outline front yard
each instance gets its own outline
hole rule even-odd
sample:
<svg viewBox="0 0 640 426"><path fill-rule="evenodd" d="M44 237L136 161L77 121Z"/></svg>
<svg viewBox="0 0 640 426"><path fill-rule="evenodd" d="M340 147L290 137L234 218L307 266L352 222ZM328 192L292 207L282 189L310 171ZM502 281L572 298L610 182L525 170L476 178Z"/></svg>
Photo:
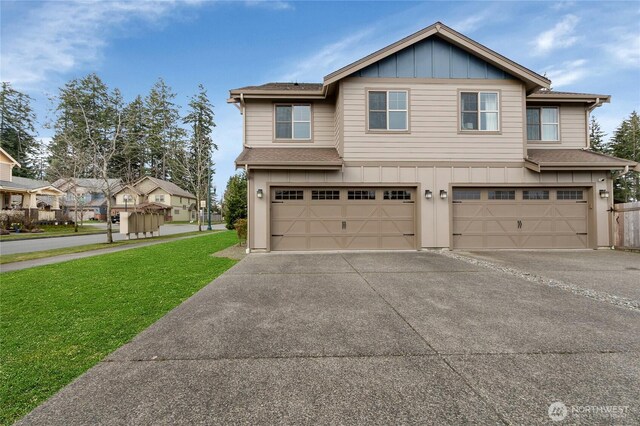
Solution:
<svg viewBox="0 0 640 426"><path fill-rule="evenodd" d="M35 238L43 238L78 235L99 234L106 233L106 230L94 226L80 225L78 228L78 232L75 232L74 225L41 225L35 226L44 232L32 233L28 231L23 231L18 233L12 232L8 235L0 235L0 241L8 241Z"/></svg>
<svg viewBox="0 0 640 426"><path fill-rule="evenodd" d="M20 418L74 379L232 266L236 261L210 255L238 242L235 232L220 232L203 236L57 264L2 274L0 284L0 424L10 424Z"/></svg>

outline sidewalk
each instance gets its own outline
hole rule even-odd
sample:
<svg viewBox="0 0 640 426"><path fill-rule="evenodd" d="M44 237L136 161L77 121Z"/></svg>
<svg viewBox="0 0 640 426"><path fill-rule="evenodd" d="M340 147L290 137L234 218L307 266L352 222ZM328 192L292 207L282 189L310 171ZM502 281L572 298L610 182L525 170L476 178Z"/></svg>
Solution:
<svg viewBox="0 0 640 426"><path fill-rule="evenodd" d="M62 262L105 254L127 250L184 239L210 235L206 232L203 232L202 235L192 235L168 239L158 240L141 241L140 243L117 247L94 250L83 252L49 257L19 262L16 262L0 265L0 273L8 272L46 265Z"/></svg>

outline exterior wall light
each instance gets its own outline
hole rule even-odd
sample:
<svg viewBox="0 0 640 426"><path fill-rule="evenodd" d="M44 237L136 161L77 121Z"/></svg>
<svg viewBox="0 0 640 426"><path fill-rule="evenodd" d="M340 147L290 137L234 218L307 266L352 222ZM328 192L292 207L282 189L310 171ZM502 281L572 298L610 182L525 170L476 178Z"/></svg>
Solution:
<svg viewBox="0 0 640 426"><path fill-rule="evenodd" d="M604 189L603 189L599 191L600 198L606 199L604 198L609 198L610 192Z"/></svg>
<svg viewBox="0 0 640 426"><path fill-rule="evenodd" d="M425 194L425 199L432 199L432 197L433 195L431 190L425 190L424 196Z"/></svg>
<svg viewBox="0 0 640 426"><path fill-rule="evenodd" d="M257 198L262 199L264 195L263 191L262 189L258 189L256 194L257 196Z"/></svg>
<svg viewBox="0 0 640 426"><path fill-rule="evenodd" d="M442 199L446 199L448 195L446 190L440 190L440 198Z"/></svg>

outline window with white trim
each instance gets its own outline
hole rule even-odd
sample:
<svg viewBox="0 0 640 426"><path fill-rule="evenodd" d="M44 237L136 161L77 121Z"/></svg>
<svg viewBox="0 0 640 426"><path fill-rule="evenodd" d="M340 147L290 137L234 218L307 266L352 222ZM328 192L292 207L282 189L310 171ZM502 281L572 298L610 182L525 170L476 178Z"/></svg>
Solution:
<svg viewBox="0 0 640 426"><path fill-rule="evenodd" d="M368 130L379 131L408 131L408 91L404 90L398 91L368 91Z"/></svg>
<svg viewBox="0 0 640 426"><path fill-rule="evenodd" d="M155 202L157 202L164 203L165 199L164 194L159 194L161 195L156 195L154 196Z"/></svg>
<svg viewBox="0 0 640 426"><path fill-rule="evenodd" d="M275 105L275 133L276 139L303 140L311 140L311 105L291 105Z"/></svg>
<svg viewBox="0 0 640 426"><path fill-rule="evenodd" d="M527 139L531 141L559 141L559 111L558 107L527 107Z"/></svg>
<svg viewBox="0 0 640 426"><path fill-rule="evenodd" d="M499 96L498 92L460 92L461 131L499 131Z"/></svg>

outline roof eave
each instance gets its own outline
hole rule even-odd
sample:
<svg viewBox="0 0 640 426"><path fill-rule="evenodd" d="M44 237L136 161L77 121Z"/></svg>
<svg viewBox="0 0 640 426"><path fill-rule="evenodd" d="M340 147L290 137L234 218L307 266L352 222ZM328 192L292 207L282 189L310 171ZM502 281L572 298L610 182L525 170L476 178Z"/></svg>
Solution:
<svg viewBox="0 0 640 426"><path fill-rule="evenodd" d="M547 101L562 102L587 103L593 103L597 102L602 103L609 103L611 99L611 95L591 95L579 94L571 95L567 94L539 93L534 93L526 97L526 102L549 102Z"/></svg>

